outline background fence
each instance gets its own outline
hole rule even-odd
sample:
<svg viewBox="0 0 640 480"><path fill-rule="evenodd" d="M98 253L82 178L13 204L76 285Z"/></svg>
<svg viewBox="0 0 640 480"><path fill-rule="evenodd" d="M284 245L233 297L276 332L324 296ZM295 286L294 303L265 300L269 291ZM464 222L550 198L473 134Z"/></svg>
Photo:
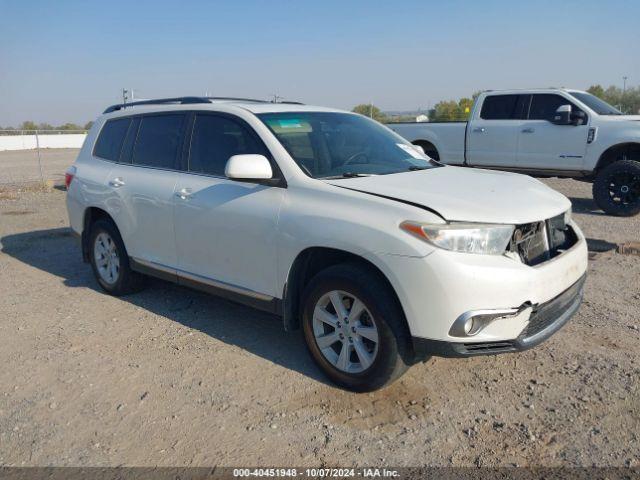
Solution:
<svg viewBox="0 0 640 480"><path fill-rule="evenodd" d="M64 172L74 161L86 137L86 131L82 130L0 130L0 185L16 185L51 181L55 183L61 183L64 178Z"/></svg>

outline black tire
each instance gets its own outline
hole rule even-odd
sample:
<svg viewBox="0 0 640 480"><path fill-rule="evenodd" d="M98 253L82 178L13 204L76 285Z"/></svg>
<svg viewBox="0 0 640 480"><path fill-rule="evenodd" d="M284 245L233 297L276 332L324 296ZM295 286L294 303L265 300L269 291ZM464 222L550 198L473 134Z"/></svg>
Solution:
<svg viewBox="0 0 640 480"><path fill-rule="evenodd" d="M621 216L632 216L640 213L640 161L632 160L620 160L614 162L603 169L597 174L593 185L593 195L595 203L606 213L610 215Z"/></svg>
<svg viewBox="0 0 640 480"><path fill-rule="evenodd" d="M117 228L111 220L105 219L98 219L91 227L89 241L89 259L96 279L103 290L107 293L114 296L120 296L130 294L143 289L145 277L141 274L133 271L130 267L129 258L124 244ZM107 234L113 241L115 250L117 253L119 264L118 272L114 282L108 282L101 276L98 266L96 262L95 247L96 242L100 234Z"/></svg>
<svg viewBox="0 0 640 480"><path fill-rule="evenodd" d="M303 295L303 309L302 322L305 341L312 357L329 379L341 387L358 392L373 391L389 385L403 374L412 362L412 352L410 336L403 312L394 294L388 284L372 269L356 264L340 264L326 269L317 274L308 285ZM369 367L358 373L348 373L339 369L328 360L319 348L314 334L313 315L316 305L323 296L336 289L357 296L371 314L378 332L377 354Z"/></svg>

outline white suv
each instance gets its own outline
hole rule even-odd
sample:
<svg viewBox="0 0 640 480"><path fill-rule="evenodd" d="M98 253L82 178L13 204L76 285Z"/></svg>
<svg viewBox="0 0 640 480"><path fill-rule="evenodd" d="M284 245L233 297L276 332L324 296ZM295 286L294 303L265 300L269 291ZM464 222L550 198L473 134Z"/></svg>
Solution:
<svg viewBox="0 0 640 480"><path fill-rule="evenodd" d="M376 390L398 378L408 366L432 355L461 357L517 351L535 346L558 330L579 309L587 264L586 240L571 218L568 199L528 176L439 165L389 129L363 116L327 108L247 100L186 97L112 106L95 122L73 167L67 173L67 204L72 229L81 235L83 258L91 264L100 286L112 295L123 295L139 289L146 274L210 292L282 316L285 330L302 328L310 353L323 371L337 384L356 391Z"/></svg>

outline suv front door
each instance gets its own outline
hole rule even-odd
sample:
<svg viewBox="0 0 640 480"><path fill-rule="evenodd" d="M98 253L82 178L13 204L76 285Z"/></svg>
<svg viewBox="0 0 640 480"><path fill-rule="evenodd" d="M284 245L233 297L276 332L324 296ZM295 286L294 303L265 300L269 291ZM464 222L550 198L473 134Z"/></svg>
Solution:
<svg viewBox="0 0 640 480"><path fill-rule="evenodd" d="M528 113L528 118L522 122L519 133L517 166L521 168L535 170L581 170L587 145L588 128L588 120L585 116L583 123L579 125L559 125L552 123L558 108L563 105L571 105L573 114L581 110L565 97L557 94L533 94Z"/></svg>
<svg viewBox="0 0 640 480"><path fill-rule="evenodd" d="M281 298L282 292L276 291L277 246L277 229L278 213L286 190L282 188L254 183L234 181L225 177L224 172L227 160L235 154L260 154L270 157L266 147L250 126L237 117L221 113L195 113L192 121L188 160L185 171L180 174L176 188L174 217L179 276L220 289L255 297L259 300L268 300L272 297Z"/></svg>

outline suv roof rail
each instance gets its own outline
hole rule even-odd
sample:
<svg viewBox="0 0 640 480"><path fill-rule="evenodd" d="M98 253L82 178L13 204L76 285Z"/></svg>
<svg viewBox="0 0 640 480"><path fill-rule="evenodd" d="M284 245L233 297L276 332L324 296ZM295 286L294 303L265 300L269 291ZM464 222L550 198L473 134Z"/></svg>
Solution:
<svg viewBox="0 0 640 480"><path fill-rule="evenodd" d="M188 96L186 97L179 97L158 99L144 100L112 105L107 108L102 114L105 114L124 109L128 107L136 106L151 105L176 104L194 104L211 103L212 100L220 100L246 102L257 103L274 103L273 101L236 97L202 97ZM281 101L277 103L303 105L301 102L289 101Z"/></svg>

